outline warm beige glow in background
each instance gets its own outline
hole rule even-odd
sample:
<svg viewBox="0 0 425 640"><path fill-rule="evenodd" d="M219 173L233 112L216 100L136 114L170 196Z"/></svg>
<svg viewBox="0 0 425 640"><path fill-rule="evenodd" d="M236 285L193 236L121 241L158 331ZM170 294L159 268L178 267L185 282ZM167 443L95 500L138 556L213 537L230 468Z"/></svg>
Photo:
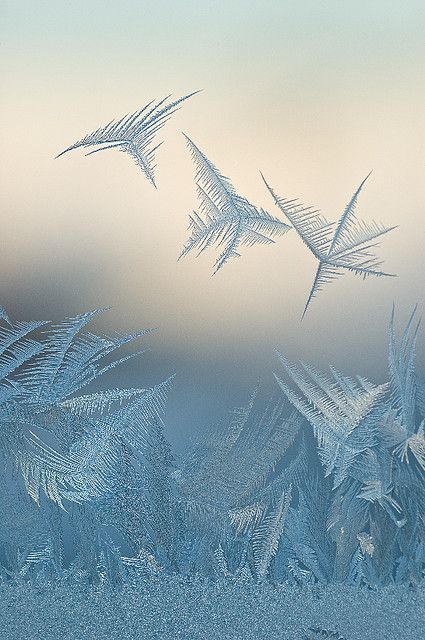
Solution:
<svg viewBox="0 0 425 640"><path fill-rule="evenodd" d="M423 303L425 231L424 183L425 7L421 0L404 3L396 1L236 1L196 2L94 1L1 1L2 150L1 155L1 303L16 318L58 318L98 306L113 306L114 310L103 326L131 329L157 325L162 331L151 343L158 378L179 369L181 381L170 409L176 423L189 420L189 404L198 402L200 421L213 406L227 407L239 403L260 374L269 385L275 347L321 366L330 361L343 370L382 379L385 374L386 328L393 300L402 324L415 301ZM401 226L383 239L380 251L388 271L400 274L397 279L362 280L349 274L327 287L314 302L302 325L300 317L316 266L293 230L272 246L247 248L212 279L213 252L175 262L187 235L187 215L196 205L193 165L180 132L184 130L248 199L277 214L259 176L260 168L278 193L318 206L331 220L338 215L363 177L374 169L359 202L359 216ZM176 97L197 89L205 90L185 104L160 133L165 142L158 152L157 192L127 156L113 151L87 158L78 150L54 161L57 152L96 128L170 92ZM422 363L425 346L423 338L418 345Z"/></svg>

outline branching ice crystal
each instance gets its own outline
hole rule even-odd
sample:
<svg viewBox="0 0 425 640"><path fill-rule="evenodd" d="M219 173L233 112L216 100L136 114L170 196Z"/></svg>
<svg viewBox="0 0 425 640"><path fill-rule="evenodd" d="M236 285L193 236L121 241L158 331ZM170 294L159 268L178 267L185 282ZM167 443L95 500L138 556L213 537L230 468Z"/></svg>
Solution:
<svg viewBox="0 0 425 640"><path fill-rule="evenodd" d="M223 248L213 268L215 273L220 269L232 258L240 257L240 247L244 245L249 246L256 244L272 244L275 236L284 235L290 227L264 210L254 206L245 198L238 195L232 185L190 139L185 136L197 169L196 178L201 215L195 211L190 217L189 229L191 234L179 257L183 257L193 250L197 250L199 254L213 245Z"/></svg>
<svg viewBox="0 0 425 640"><path fill-rule="evenodd" d="M365 278L372 275L377 277L395 275L383 272L379 268L382 263L370 250L377 246L376 239L396 227L387 227L375 222L368 223L358 219L355 212L358 197L370 173L361 183L350 200L337 223L331 223L312 207L303 206L297 199L280 198L262 176L266 186L273 198L276 204L289 220L307 247L319 262L314 281L302 315L304 316L312 300L325 284L332 281L346 270L351 271Z"/></svg>

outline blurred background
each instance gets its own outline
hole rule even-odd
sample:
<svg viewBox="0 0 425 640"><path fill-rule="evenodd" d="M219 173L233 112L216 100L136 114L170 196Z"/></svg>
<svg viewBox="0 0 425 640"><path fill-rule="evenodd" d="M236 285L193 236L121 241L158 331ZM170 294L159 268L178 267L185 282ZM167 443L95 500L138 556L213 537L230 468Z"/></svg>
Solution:
<svg viewBox="0 0 425 640"><path fill-rule="evenodd" d="M157 326L160 331L148 340L151 351L116 374L113 384L151 385L174 372L178 374L167 409L167 432L177 451L184 448L188 436L219 420L231 407L244 403L259 377L265 391L275 389L271 371L277 368L273 348L322 368L330 362L345 373L365 375L378 382L386 379L387 327L393 301L402 327L416 301L423 313L425 224L424 185L425 6L422 0L273 1L241 0L146 2L142 0L1 0L1 252L0 302L14 319L60 319L102 305L113 309L96 323L99 331ZM232 182L239 193L271 213L278 214L259 176L260 168L280 196L296 197L319 208L331 220L339 216L363 176L374 169L357 205L359 217L401 227L384 237L379 251L386 270L400 277L362 281L349 273L324 289L313 303L303 323L299 320L314 276L315 261L292 230L272 246L249 247L212 278L213 252L175 262L187 237L188 214L196 207L194 168L181 132L185 131ZM102 125L172 92L174 98L198 89L204 90L184 104L159 134L165 142L157 152L157 191L152 187L127 155L112 151L87 158L79 150L54 160L60 150ZM423 332L418 344L417 368L425 373L425 341Z"/></svg>

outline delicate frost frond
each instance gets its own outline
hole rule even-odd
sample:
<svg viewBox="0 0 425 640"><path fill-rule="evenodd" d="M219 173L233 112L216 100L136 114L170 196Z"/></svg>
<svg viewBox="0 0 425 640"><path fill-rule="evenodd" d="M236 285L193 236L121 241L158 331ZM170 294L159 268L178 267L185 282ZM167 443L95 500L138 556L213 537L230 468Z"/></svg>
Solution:
<svg viewBox="0 0 425 640"><path fill-rule="evenodd" d="M173 375L164 381L140 394L135 394L131 400L122 408L112 413L106 427L106 432L113 433L125 438L129 442L131 446L137 449L141 449L149 444L151 436L151 429L156 423L162 421L162 417L165 407L167 396L175 376Z"/></svg>
<svg viewBox="0 0 425 640"><path fill-rule="evenodd" d="M341 269L337 267L333 264L326 264L323 262L319 262L319 263L314 280L302 314L303 319L307 311L312 300L323 287L326 284L331 282L337 278L341 275Z"/></svg>
<svg viewBox="0 0 425 640"><path fill-rule="evenodd" d="M3 307L0 307L0 320L3 320L9 324L11 324L10 320L7 313Z"/></svg>
<svg viewBox="0 0 425 640"><path fill-rule="evenodd" d="M371 250L380 244L374 241L396 227L387 227L375 222L368 223L358 219L355 213L356 206L359 195L368 176L364 179L352 197L337 223L329 223L317 210L301 205L298 201L279 197L262 175L265 184L275 203L292 224L304 243L319 262L315 278L302 315L304 316L311 302L324 285L339 277L345 269L365 278L369 276L393 276L379 269L382 263Z"/></svg>
<svg viewBox="0 0 425 640"><path fill-rule="evenodd" d="M152 144L156 134L163 126L174 112L179 109L183 102L197 93L197 91L168 103L169 96L157 102L152 101L139 110L118 120L114 120L66 148L56 158L78 147L95 147L88 155L107 149L117 149L130 155L143 172L149 181L155 186L154 172L155 168L155 152L161 143L154 145Z"/></svg>
<svg viewBox="0 0 425 640"><path fill-rule="evenodd" d="M380 480L366 481L357 496L358 499L373 503L377 502L385 511L398 528L405 526L406 522L406 518L401 517L403 511L399 503L391 496L392 487L385 487L383 483Z"/></svg>
<svg viewBox="0 0 425 640"><path fill-rule="evenodd" d="M22 472L28 492L38 503L41 490L52 500L61 506L63 498L73 501L79 502L101 495L111 487L116 478L115 471L122 454L120 443L124 440L137 449L149 448L155 423L161 419L167 394L173 378L169 379L149 390L140 390L131 396L126 406L93 424L93 428L77 441L66 455L49 446L33 432L24 440L25 446L17 453L17 460Z"/></svg>
<svg viewBox="0 0 425 640"><path fill-rule="evenodd" d="M334 224L327 221L318 211L309 206L304 206L296 199L290 199L280 198L266 181L265 177L261 174L263 180L275 203L288 219L299 235L304 243L318 259L327 253L332 240L332 236Z"/></svg>
<svg viewBox="0 0 425 640"><path fill-rule="evenodd" d="M287 513L289 508L292 497L290 487L287 491L283 493L275 509L268 515L266 515L262 521L254 531L252 541L255 569L260 580L264 580L267 576L272 561L278 550L280 540L283 530Z"/></svg>
<svg viewBox="0 0 425 640"><path fill-rule="evenodd" d="M24 450L20 450L17 456L17 461L22 473L28 494L39 504L41 490L51 500L61 506L64 493L73 492L75 499L84 500L98 494L86 491L78 459L63 455L40 440L36 434L30 434Z"/></svg>
<svg viewBox="0 0 425 640"><path fill-rule="evenodd" d="M415 306L404 331L398 347L395 332L395 325L394 321L395 311L393 306L389 328L389 365L391 381L393 405L401 419L402 425L408 433L414 433L414 419L416 395L416 383L414 369L414 362L416 342L420 321L415 322L415 319L417 307Z"/></svg>
<svg viewBox="0 0 425 640"><path fill-rule="evenodd" d="M326 519L331 499L331 483L324 478L321 473L317 476L311 468L298 488L298 505L289 510L284 535L301 566L307 567L318 582L326 582L332 574L333 566L333 553L332 545L327 535L326 528Z"/></svg>
<svg viewBox="0 0 425 640"><path fill-rule="evenodd" d="M299 431L301 424L300 418L292 411L290 416L286 417L287 408L286 403L272 401L258 417L252 410L257 391L254 391L247 406L233 412L229 421L220 429L202 439L188 457L179 476L179 484L185 496L221 509L227 521L229 512L235 513L259 501L267 505L276 502L274 493L281 495L283 488L290 483L282 479L276 486L276 491L271 489L270 484L277 466L286 452L292 445ZM257 495L263 491L267 493L266 499L257 500Z"/></svg>
<svg viewBox="0 0 425 640"><path fill-rule="evenodd" d="M20 367L24 364L30 361L45 348L40 342L28 336L46 323L38 320L34 322L18 322L6 328L4 327L0 328L0 379L3 379L12 374Z"/></svg>
<svg viewBox="0 0 425 640"><path fill-rule="evenodd" d="M69 319L57 325L51 325L47 338L44 342L44 350L40 357L36 360L32 366L27 369L21 377L22 382L41 400L48 397L51 398L52 390L65 366L75 339L77 335L92 319L96 315L106 310L104 309L99 309L79 315L74 318Z"/></svg>
<svg viewBox="0 0 425 640"><path fill-rule="evenodd" d="M270 244L274 242L274 237L282 235L288 231L290 227L277 218L251 204L248 200L238 195L229 180L221 174L218 170L189 138L185 136L197 169L196 178L201 213L206 219L196 212L190 216L189 230L191 234L182 251L179 258L183 257L193 250L198 250L198 255L211 246L222 247L221 253L215 263L214 273L224 266L229 260L240 256L239 250L242 245L251 246L255 244Z"/></svg>
<svg viewBox="0 0 425 640"><path fill-rule="evenodd" d="M84 387L110 370L126 361L143 353L145 350L133 352L126 356L105 363L105 359L122 347L133 341L154 331L153 329L147 329L131 334L112 337L95 335L89 332L80 335L80 333L95 316L105 311L105 309L98 309L67 320L59 324L51 326L47 333L47 338L43 342L43 348L38 358L30 364L19 378L32 397L36 398L38 402L54 403L62 401L69 396L78 392Z"/></svg>
<svg viewBox="0 0 425 640"><path fill-rule="evenodd" d="M363 555L368 555L371 557L373 556L375 548L373 540L373 537L363 531L362 533L358 534L357 538L359 542L361 551Z"/></svg>
<svg viewBox="0 0 425 640"><path fill-rule="evenodd" d="M231 573L229 570L224 549L220 543L218 547L214 552L214 556L216 560L219 573L225 577L230 577Z"/></svg>
<svg viewBox="0 0 425 640"><path fill-rule="evenodd" d="M288 398L309 421L313 420L316 433L330 425L332 429L341 434L350 434L360 423L371 410L375 404L387 391L389 385L373 385L368 381L365 389L366 381L361 384L354 380L344 379L344 385L318 372L310 365L303 363L298 367L283 356L280 352L276 352L280 361L287 373L303 394L307 401L300 399L296 402L295 395L284 382L275 376ZM346 395L347 380L350 382L350 394Z"/></svg>
<svg viewBox="0 0 425 640"><path fill-rule="evenodd" d="M88 416L100 413L101 415L110 411L113 406L117 404L120 406L126 401L147 392L147 389L114 389L81 396L63 401L60 406L68 408L77 415L84 415Z"/></svg>
<svg viewBox="0 0 425 640"><path fill-rule="evenodd" d="M217 207L222 215L223 211L235 213L237 211L231 209L234 204L234 199L238 197L234 188L227 177L224 176L192 141L189 137L183 134L185 138L196 167L196 180L198 187L200 186L210 199Z"/></svg>
<svg viewBox="0 0 425 640"><path fill-rule="evenodd" d="M28 492L38 503L41 492L61 506L64 498L75 501L87 500L100 495L111 487L121 458L124 444L139 452L153 446L160 423L171 379L151 389L117 389L70 398L90 382L138 353L116 359L110 358L116 350L151 331L147 330L131 334L105 337L83 332L88 323L104 309L98 309L50 326L43 332L38 331L44 322L17 323L0 328L0 451L15 460L21 472ZM36 332L37 340L32 336Z"/></svg>
<svg viewBox="0 0 425 640"><path fill-rule="evenodd" d="M264 515L265 507L262 503L255 503L244 507L233 509L228 512L231 522L234 527L237 534L242 534L247 532L252 526L256 527Z"/></svg>
<svg viewBox="0 0 425 640"><path fill-rule="evenodd" d="M154 555L150 554L146 550L142 549L138 554L137 557L122 557L121 559L126 566L133 568L138 568L142 569L150 574L156 574L164 569L157 561Z"/></svg>
<svg viewBox="0 0 425 640"><path fill-rule="evenodd" d="M278 353L280 361L292 381L302 394L295 393L282 379L275 375L277 382L288 399L293 405L311 424L318 442L320 457L328 475L335 470L335 487L341 483L359 455L375 443L378 421L374 414L375 407L381 412L379 403L388 391L388 385L380 385L376 386L365 380L359 382L336 376L329 378L318 372L310 365L303 364L299 367L287 360L283 355ZM345 392L348 386L349 392Z"/></svg>
<svg viewBox="0 0 425 640"><path fill-rule="evenodd" d="M423 471L425 471L425 436L424 421L422 421L416 433L413 434L403 440L393 451L394 455L398 456L403 462L409 463L408 453L410 451Z"/></svg>
<svg viewBox="0 0 425 640"><path fill-rule="evenodd" d="M347 241L352 245L354 240L353 233L356 233L358 222L355 215L355 211L359 195L365 183L371 174L371 171L361 183L353 195L346 207L339 221L333 237L329 252L330 253L336 252L346 245Z"/></svg>

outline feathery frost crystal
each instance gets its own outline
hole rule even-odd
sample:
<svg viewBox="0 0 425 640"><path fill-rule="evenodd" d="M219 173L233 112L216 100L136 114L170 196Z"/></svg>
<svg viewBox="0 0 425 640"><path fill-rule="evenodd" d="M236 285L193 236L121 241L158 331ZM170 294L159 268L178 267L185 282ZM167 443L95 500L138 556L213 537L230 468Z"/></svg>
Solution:
<svg viewBox="0 0 425 640"><path fill-rule="evenodd" d="M425 383L414 374L414 357L418 325L414 311L400 340L396 338L393 312L389 333L389 383L376 385L363 378L349 378L332 368L325 375L306 363L298 366L279 355L285 376L276 377L284 397L272 397L262 409L258 389L254 390L246 405L232 412L227 421L202 435L183 459L174 460L164 434L162 417L171 378L149 389L133 388L90 391L87 386L141 351L115 356L116 351L151 332L102 336L85 330L102 308L58 323L11 321L4 312L0 332L0 453L2 460L0 490L0 584L43 586L45 593L64 584L70 598L73 586L91 585L129 589L181 589L183 584L214 583L224 593L237 591L243 599L255 588L266 598L269 584L280 585L285 593L301 588L305 598L317 585L325 595L328 583L372 589L404 584L422 586L425 570L425 401ZM315 626L306 631L306 637L340 637L334 627Z"/></svg>
<svg viewBox="0 0 425 640"><path fill-rule="evenodd" d="M155 136L175 111L179 109L183 102L198 92L194 92L171 102L167 102L169 96L157 102L152 101L136 112L113 121L89 134L60 153L57 158L70 151L82 147L95 147L88 155L109 149L115 149L129 154L151 183L155 186L155 152L162 143L153 144Z"/></svg>
<svg viewBox="0 0 425 640"><path fill-rule="evenodd" d="M314 281L303 312L304 316L312 300L326 283L330 282L347 270L365 278L372 275L377 277L394 275L384 272L379 269L382 263L370 250L377 246L375 240L396 227L387 227L375 222L368 223L358 219L355 213L358 197L370 173L362 182L350 200L337 223L331 223L312 207L307 207L299 203L297 199L280 198L262 176L265 184L276 204L289 220L304 243L318 261L318 265Z"/></svg>
<svg viewBox="0 0 425 640"><path fill-rule="evenodd" d="M190 217L189 229L191 234L179 257L183 257L193 250L198 250L198 255L211 246L221 247L221 253L214 264L214 274L220 269L232 258L240 257L240 247L244 245L249 246L256 244L274 244L274 237L284 234L291 228L277 218L249 203L247 199L237 194L229 180L221 174L218 170L189 138L185 136L195 164L197 169L196 179L201 215L195 211Z"/></svg>

